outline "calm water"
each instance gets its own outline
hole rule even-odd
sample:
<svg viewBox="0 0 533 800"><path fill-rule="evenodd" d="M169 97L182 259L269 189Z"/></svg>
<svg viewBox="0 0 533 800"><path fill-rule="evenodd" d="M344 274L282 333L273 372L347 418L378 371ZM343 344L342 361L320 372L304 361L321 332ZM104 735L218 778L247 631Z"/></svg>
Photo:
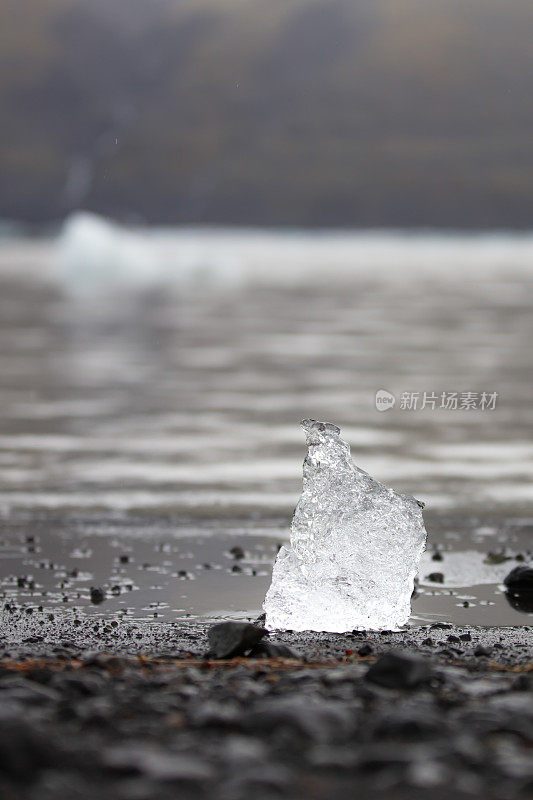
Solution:
<svg viewBox="0 0 533 800"><path fill-rule="evenodd" d="M123 232L92 219L77 219L58 241L10 240L0 244L0 500L3 591L33 605L53 606L63 613L124 613L134 617L171 619L185 615L247 617L259 611L277 547L287 536L291 513L299 493L304 446L298 420L310 416L340 423L357 464L379 479L426 502L429 549L421 570L420 594L413 604L413 621L447 619L476 624L529 624L532 616L510 607L500 585L519 553L530 561L533 548L533 463L531 381L533 237L412 237L399 235L275 234L179 231ZM442 392L497 393L495 409L440 409ZM436 394L436 408L405 410L399 401L403 392ZM377 412L374 393L380 388L396 394L395 408ZM89 602L89 586L104 585L110 596L100 607ZM444 573L443 585L425 579L435 570ZM485 563L488 551L501 553L497 564ZM246 552L241 560L229 552L237 543ZM430 558L437 547L444 554L441 562Z"/></svg>

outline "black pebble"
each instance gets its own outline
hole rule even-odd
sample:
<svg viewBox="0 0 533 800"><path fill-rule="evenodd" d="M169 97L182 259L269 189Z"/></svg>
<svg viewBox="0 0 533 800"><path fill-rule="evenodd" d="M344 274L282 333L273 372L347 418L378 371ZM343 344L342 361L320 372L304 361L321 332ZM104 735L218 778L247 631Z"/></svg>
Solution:
<svg viewBox="0 0 533 800"><path fill-rule="evenodd" d="M504 580L504 583L508 590L515 593L528 592L533 592L533 567L529 567L524 565L520 565L511 570Z"/></svg>
<svg viewBox="0 0 533 800"><path fill-rule="evenodd" d="M98 604L102 603L105 599L105 594L104 590L100 587L90 587L90 599L93 604Z"/></svg>
<svg viewBox="0 0 533 800"><path fill-rule="evenodd" d="M208 656L216 658L229 658L245 654L249 650L250 650L264 637L267 632L264 628L258 627L249 623L231 622L219 623L211 627L208 632L209 650Z"/></svg>
<svg viewBox="0 0 533 800"><path fill-rule="evenodd" d="M433 674L430 664L424 659L405 654L389 653L380 657L376 663L371 666L366 674L366 680L388 688L407 689L413 688L429 681Z"/></svg>

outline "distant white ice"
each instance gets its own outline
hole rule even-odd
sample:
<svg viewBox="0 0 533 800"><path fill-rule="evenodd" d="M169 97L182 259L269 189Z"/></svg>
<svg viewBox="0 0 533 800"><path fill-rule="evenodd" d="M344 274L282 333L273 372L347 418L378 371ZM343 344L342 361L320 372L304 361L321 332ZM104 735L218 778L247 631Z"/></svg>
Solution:
<svg viewBox="0 0 533 800"><path fill-rule="evenodd" d="M348 444L342 440L338 426L307 419L302 422L308 447L303 469L303 491L296 508L291 528L291 548L281 547L274 566L272 582L264 601L267 628L343 632L355 629L396 629L408 621L414 581L426 540L421 503L411 496L401 495L388 488L354 465Z"/></svg>

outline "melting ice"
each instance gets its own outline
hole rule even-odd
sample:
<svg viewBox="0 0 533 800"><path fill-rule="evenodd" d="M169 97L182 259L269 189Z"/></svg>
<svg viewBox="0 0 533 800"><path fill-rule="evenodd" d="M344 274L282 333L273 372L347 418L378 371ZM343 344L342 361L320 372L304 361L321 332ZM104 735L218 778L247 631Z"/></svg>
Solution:
<svg viewBox="0 0 533 800"><path fill-rule="evenodd" d="M414 580L425 544L426 534L422 516L423 504L411 496L399 494L380 483L355 465L351 458L349 445L340 438L340 429L335 425L309 419L302 421L308 448L303 468L303 490L292 520L290 548L281 547L274 566L272 582L264 601L267 628L344 632L356 629L395 629L408 622Z"/></svg>

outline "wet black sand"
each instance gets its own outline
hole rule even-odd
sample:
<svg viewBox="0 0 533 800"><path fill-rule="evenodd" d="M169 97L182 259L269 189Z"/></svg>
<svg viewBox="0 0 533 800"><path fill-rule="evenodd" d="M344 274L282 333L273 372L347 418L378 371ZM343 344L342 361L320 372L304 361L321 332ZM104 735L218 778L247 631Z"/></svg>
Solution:
<svg viewBox="0 0 533 800"><path fill-rule="evenodd" d="M208 623L133 623L128 620L51 617L48 611L30 613L14 603L2 612L0 647L0 757L2 798L120 798L138 800L157 798L260 798L429 797L528 797L533 790L533 628L482 628L435 625L394 633L320 634L272 633L269 638L285 642L299 653L299 659L206 659ZM381 684L370 678L384 654L393 652L407 659L396 664Z"/></svg>

